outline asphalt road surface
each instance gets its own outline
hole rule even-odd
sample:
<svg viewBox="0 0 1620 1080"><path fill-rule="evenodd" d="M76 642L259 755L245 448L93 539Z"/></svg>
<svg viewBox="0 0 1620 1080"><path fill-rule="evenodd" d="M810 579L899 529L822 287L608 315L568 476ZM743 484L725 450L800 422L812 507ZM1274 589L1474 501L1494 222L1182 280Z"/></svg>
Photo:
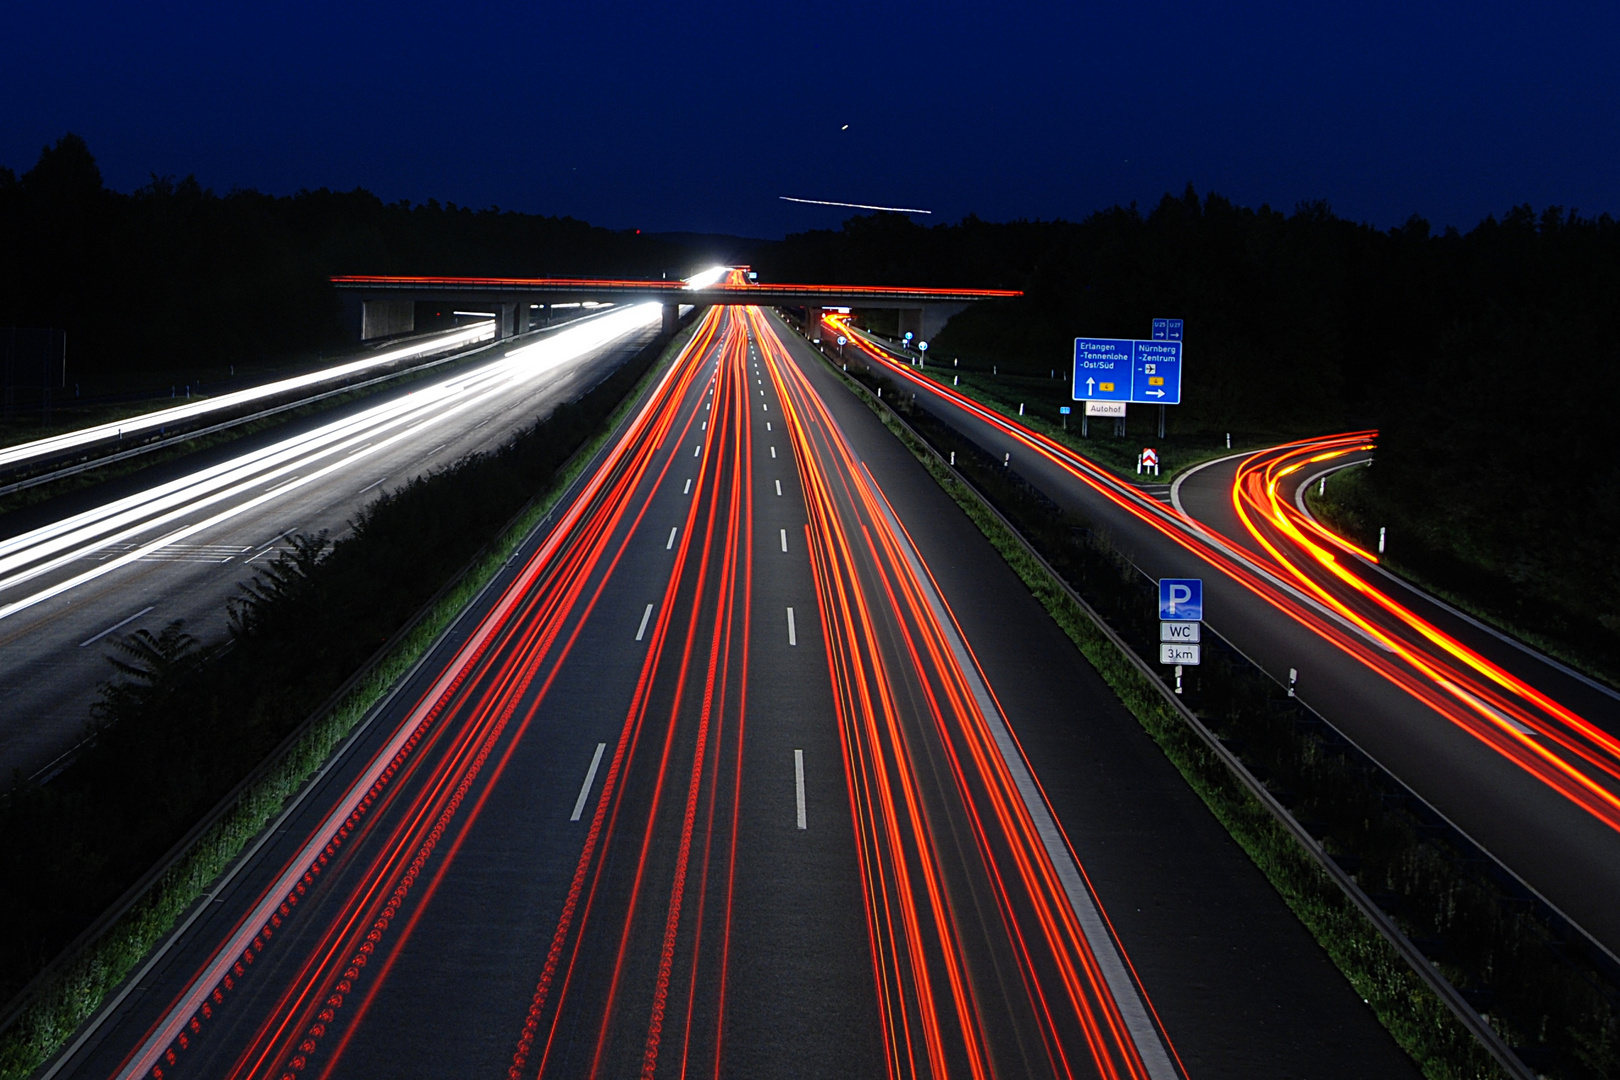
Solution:
<svg viewBox="0 0 1620 1080"><path fill-rule="evenodd" d="M224 633L226 601L291 532L343 534L354 516L380 493L473 452L493 449L559 404L578 397L653 339L658 329L657 309L617 309L494 346L484 360L199 453L0 517L0 775L37 773L81 740L99 684L110 676L108 636L185 620L187 631L206 639Z"/></svg>
<svg viewBox="0 0 1620 1080"><path fill-rule="evenodd" d="M99 1076L876 1076L1413 1076L1417 1074L1254 869L980 535L868 411L769 315L737 309L706 314L691 345L567 502L407 680L81 1035L52 1075Z"/></svg>
<svg viewBox="0 0 1620 1080"><path fill-rule="evenodd" d="M1191 475L1177 493L1190 518L1066 449L918 374L915 369L870 345L872 361L917 394L917 404L941 417L1065 508L1106 527L1116 546L1151 577L1192 577L1204 580L1204 622L1285 686L1295 671L1299 699L1326 718L1610 950L1620 947L1620 782L1620 722L1612 696L1448 615L1434 618L1484 655L1475 663L1361 593L1343 610L1349 587L1339 578L1326 596L1313 592L1236 522L1231 476L1214 467ZM1281 504L1289 505L1288 484L1314 476L1323 463L1302 464L1324 448L1308 447L1295 474L1275 454L1258 457L1244 503L1253 517L1270 510L1267 485L1275 479ZM1322 565L1299 551L1277 550L1312 580L1330 575ZM1256 527L1277 546L1281 527L1261 520ZM1411 595L1379 577L1381 588Z"/></svg>

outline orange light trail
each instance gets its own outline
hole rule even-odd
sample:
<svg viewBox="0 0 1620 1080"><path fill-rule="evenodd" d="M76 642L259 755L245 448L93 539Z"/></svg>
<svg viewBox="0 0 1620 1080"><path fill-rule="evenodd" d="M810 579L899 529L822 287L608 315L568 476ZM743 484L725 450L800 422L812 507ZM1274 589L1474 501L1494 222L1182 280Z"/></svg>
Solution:
<svg viewBox="0 0 1620 1080"><path fill-rule="evenodd" d="M1059 468L1124 513L1149 527L1285 616L1314 633L1420 701L1460 729L1612 829L1620 831L1620 797L1602 778L1620 778L1620 741L1433 627L1345 568L1342 560L1304 534L1315 534L1351 555L1360 551L1289 508L1275 494L1283 469L1296 472L1316 457L1323 461L1367 447L1374 432L1358 432L1326 440L1306 439L1276 447L1246 464L1232 495L1234 507L1274 567L1332 613L1404 662L1397 664L1370 649L1272 583L1259 564L1218 543L1201 525L1161 506L1068 447L989 408L889 356L850 325L848 316L833 314L825 319L882 370L929 392L987 424ZM1302 557L1371 602L1439 652L1428 653L1350 608L1303 570ZM1256 534L1254 515L1259 514L1297 556L1285 557L1277 541ZM1516 725L1550 739L1574 758L1561 756ZM1276 470L1264 470L1277 454Z"/></svg>

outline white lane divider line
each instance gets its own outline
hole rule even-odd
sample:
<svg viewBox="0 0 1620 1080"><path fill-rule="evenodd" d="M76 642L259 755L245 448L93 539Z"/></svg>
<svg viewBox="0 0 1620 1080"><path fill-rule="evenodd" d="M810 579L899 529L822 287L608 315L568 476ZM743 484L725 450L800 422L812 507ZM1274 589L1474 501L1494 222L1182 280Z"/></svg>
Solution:
<svg viewBox="0 0 1620 1080"><path fill-rule="evenodd" d="M78 648L84 648L97 642L130 623L154 610L153 606L148 606L94 636L80 643Z"/></svg>
<svg viewBox="0 0 1620 1080"><path fill-rule="evenodd" d="M701 425L700 430L706 430L707 423L705 419Z"/></svg>
<svg viewBox="0 0 1620 1080"><path fill-rule="evenodd" d="M806 818L806 801L805 794L803 749L794 749L795 767L797 828L804 831L807 827Z"/></svg>
<svg viewBox="0 0 1620 1080"><path fill-rule="evenodd" d="M783 553L787 553L787 538L785 528L780 530L781 549Z"/></svg>
<svg viewBox="0 0 1620 1080"><path fill-rule="evenodd" d="M638 642L642 640L646 629L654 608L654 604L648 603L646 608L635 638Z"/></svg>
<svg viewBox="0 0 1620 1080"><path fill-rule="evenodd" d="M782 494L781 482L778 478L775 482L775 492L777 496L781 496Z"/></svg>
<svg viewBox="0 0 1620 1080"><path fill-rule="evenodd" d="M286 479L279 483L265 489L263 493L269 493L275 491L292 484L299 480L299 476L295 475Z"/></svg>
<svg viewBox="0 0 1620 1080"><path fill-rule="evenodd" d="M386 481L389 477L385 476L359 490L356 494L363 494L371 490Z"/></svg>
<svg viewBox="0 0 1620 1080"><path fill-rule="evenodd" d="M569 820L575 822L580 820L605 749L605 743L598 742L594 754Z"/></svg>
<svg viewBox="0 0 1620 1080"><path fill-rule="evenodd" d="M699 456L701 452L701 443L694 448L694 457Z"/></svg>
<svg viewBox="0 0 1620 1080"><path fill-rule="evenodd" d="M762 403L762 410L768 412L768 404Z"/></svg>
<svg viewBox="0 0 1620 1080"><path fill-rule="evenodd" d="M690 494L692 483L692 479L688 477L683 491L683 495Z"/></svg>
<svg viewBox="0 0 1620 1080"><path fill-rule="evenodd" d="M771 423L767 421L767 431L769 432L772 430Z"/></svg>
<svg viewBox="0 0 1620 1080"><path fill-rule="evenodd" d="M777 457L776 450L775 446L773 444L770 448L771 457L774 459Z"/></svg>
<svg viewBox="0 0 1620 1080"><path fill-rule="evenodd" d="M678 526L676 527L672 527L666 544L666 550L672 550L678 531Z"/></svg>
<svg viewBox="0 0 1620 1080"><path fill-rule="evenodd" d="M435 455L446 448L449 444L441 444L428 452L424 457L431 457Z"/></svg>
<svg viewBox="0 0 1620 1080"><path fill-rule="evenodd" d="M794 611L792 607L786 607L788 634L788 638L790 646L796 646L796 631Z"/></svg>

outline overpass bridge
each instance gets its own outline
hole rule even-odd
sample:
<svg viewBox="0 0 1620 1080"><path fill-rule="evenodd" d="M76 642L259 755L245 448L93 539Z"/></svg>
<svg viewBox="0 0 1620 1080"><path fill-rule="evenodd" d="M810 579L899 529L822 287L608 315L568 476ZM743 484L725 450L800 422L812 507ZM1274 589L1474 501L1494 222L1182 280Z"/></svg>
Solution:
<svg viewBox="0 0 1620 1080"><path fill-rule="evenodd" d="M925 340L935 334L950 317L974 302L1022 296L1020 291L882 286L799 284L716 284L694 287L682 281L619 279L451 277L347 275L330 278L343 298L348 320L362 341L414 331L415 304L421 302L450 304L495 312L499 338L527 332L539 321L548 321L553 305L593 302L625 303L658 302L664 306L664 330L673 331L680 305L745 305L820 308L858 307L898 309L901 329Z"/></svg>

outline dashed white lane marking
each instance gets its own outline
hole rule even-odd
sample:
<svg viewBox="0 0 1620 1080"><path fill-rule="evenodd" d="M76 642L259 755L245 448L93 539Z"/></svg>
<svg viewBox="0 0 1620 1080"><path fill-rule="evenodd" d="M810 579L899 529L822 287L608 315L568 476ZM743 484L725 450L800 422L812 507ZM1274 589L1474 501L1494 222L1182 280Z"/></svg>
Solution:
<svg viewBox="0 0 1620 1080"><path fill-rule="evenodd" d="M648 603L646 608L635 638L638 642L642 640L649 621L654 608L654 604Z"/></svg>
<svg viewBox="0 0 1620 1080"><path fill-rule="evenodd" d="M666 550L671 550L675 541L679 527L672 527L666 544Z"/></svg>
<svg viewBox="0 0 1620 1080"><path fill-rule="evenodd" d="M700 456L701 450L701 444L700 444L694 448L694 457Z"/></svg>
<svg viewBox="0 0 1620 1080"><path fill-rule="evenodd" d="M804 778L804 769L803 750L796 748L794 752L795 768L797 829L803 830L807 829L806 816L806 804ZM583 792L581 798L583 800Z"/></svg>
<svg viewBox="0 0 1620 1080"><path fill-rule="evenodd" d="M767 421L767 431L769 432L772 430L771 423Z"/></svg>
<svg viewBox="0 0 1620 1080"><path fill-rule="evenodd" d="M598 743L571 815L570 820L576 822L580 820L595 777L597 773L605 748L605 743Z"/></svg>
<svg viewBox="0 0 1620 1080"><path fill-rule="evenodd" d="M786 610L788 633L788 638L790 646L796 646L796 630L794 612L793 607L787 607Z"/></svg>
<svg viewBox="0 0 1620 1080"><path fill-rule="evenodd" d="M782 492L781 483L778 478L775 482L775 492L777 496L781 496Z"/></svg>
<svg viewBox="0 0 1620 1080"><path fill-rule="evenodd" d="M154 610L153 606L148 606L94 636L80 643L78 647L83 648L93 644L104 638L126 625Z"/></svg>
<svg viewBox="0 0 1620 1080"><path fill-rule="evenodd" d="M683 495L690 493L691 487L693 482L691 478L688 478L683 491Z"/></svg>
<svg viewBox="0 0 1620 1080"><path fill-rule="evenodd" d="M781 549L785 554L787 551L787 537L785 528L780 530Z"/></svg>
<svg viewBox="0 0 1620 1080"><path fill-rule="evenodd" d="M770 448L771 457L774 459L777 457L776 450L773 444Z"/></svg>
<svg viewBox="0 0 1620 1080"><path fill-rule="evenodd" d="M360 490L355 494L363 494L371 490L387 480L387 475L375 481Z"/></svg>

